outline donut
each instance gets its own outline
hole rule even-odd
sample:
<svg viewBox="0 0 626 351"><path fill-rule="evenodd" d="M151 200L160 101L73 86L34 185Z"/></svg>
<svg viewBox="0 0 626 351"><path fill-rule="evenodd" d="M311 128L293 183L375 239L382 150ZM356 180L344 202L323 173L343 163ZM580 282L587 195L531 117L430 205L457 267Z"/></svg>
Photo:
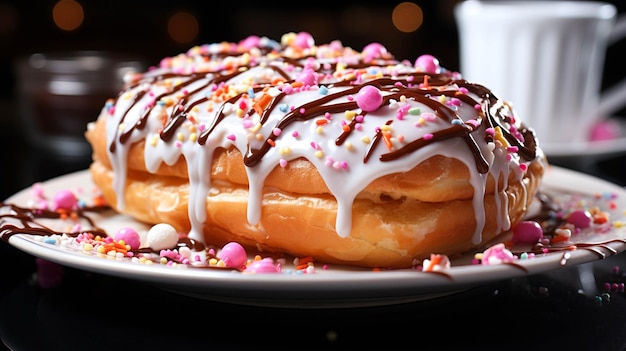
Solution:
<svg viewBox="0 0 626 351"><path fill-rule="evenodd" d="M309 33L285 33L279 41L254 35L239 41L198 45L181 54L163 59L148 71L127 74L120 94L106 101L98 118L87 125L85 136L94 151L90 175L112 209L149 224L166 223L198 242L217 246L235 242L258 251L313 258L317 261L358 267L407 268L435 254L451 256L467 252L505 232L522 220L536 195L548 163L532 127L526 126L509 103L481 84L464 80L460 73L445 69L433 55L422 55L414 61L396 59L381 43L371 43L358 52L337 40L318 45Z"/></svg>

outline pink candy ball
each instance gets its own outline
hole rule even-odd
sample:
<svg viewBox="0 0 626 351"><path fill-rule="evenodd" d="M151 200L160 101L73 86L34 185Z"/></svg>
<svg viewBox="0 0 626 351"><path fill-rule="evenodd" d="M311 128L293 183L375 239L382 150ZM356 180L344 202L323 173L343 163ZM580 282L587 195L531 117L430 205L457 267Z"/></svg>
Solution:
<svg viewBox="0 0 626 351"><path fill-rule="evenodd" d="M364 56L365 61L370 61L374 59L382 57L387 53L387 49L381 44L376 42L373 42L364 47L362 51L362 55Z"/></svg>
<svg viewBox="0 0 626 351"><path fill-rule="evenodd" d="M227 267L240 268L244 266L247 261L247 254L245 250L239 243L233 242L229 242L222 248L217 257L223 261Z"/></svg>
<svg viewBox="0 0 626 351"><path fill-rule="evenodd" d="M306 32L301 32L296 35L296 37L294 43L297 47L304 48L310 48L314 46L315 42L313 37L310 33Z"/></svg>
<svg viewBox="0 0 626 351"><path fill-rule="evenodd" d="M359 108L360 108L364 111L369 112L377 110L381 105L383 101L382 95L379 89L371 85L366 85L360 89L356 96L356 102Z"/></svg>
<svg viewBox="0 0 626 351"><path fill-rule="evenodd" d="M520 244L533 244L538 242L543 236L543 231L539 223L535 221L523 221L518 223L513 230L513 235L512 242Z"/></svg>
<svg viewBox="0 0 626 351"><path fill-rule="evenodd" d="M433 56L428 54L419 56L415 62L414 66L422 71L426 73L430 73L437 74L441 72L441 68L439 64L439 60Z"/></svg>
<svg viewBox="0 0 626 351"><path fill-rule="evenodd" d="M296 78L295 80L302 83L306 86L312 86L317 85L317 75L315 71L313 69L309 68L305 68Z"/></svg>
<svg viewBox="0 0 626 351"><path fill-rule="evenodd" d="M250 49L258 46L260 41L260 37L253 35L251 35L244 39L245 40L240 41L239 45L246 49Z"/></svg>
<svg viewBox="0 0 626 351"><path fill-rule="evenodd" d="M582 210L576 210L571 213L567 218L567 223L569 223L573 225L578 228L588 228L591 224L592 220L592 216L588 211Z"/></svg>
<svg viewBox="0 0 626 351"><path fill-rule="evenodd" d="M245 270L246 273L278 273L282 270L275 264L272 258L267 257L260 260L253 261Z"/></svg>
<svg viewBox="0 0 626 351"><path fill-rule="evenodd" d="M78 201L74 193L69 190L61 190L56 193L53 197L52 202L52 209L56 211L60 209L69 211L77 208Z"/></svg>
<svg viewBox="0 0 626 351"><path fill-rule="evenodd" d="M613 120L604 120L606 121L601 121L595 124L591 129L589 137L591 141L600 141L611 140L616 139L621 137L621 133L619 124Z"/></svg>
<svg viewBox="0 0 626 351"><path fill-rule="evenodd" d="M125 244L130 246L131 250L135 250L139 248L141 244L141 240L140 235L133 229L128 227L124 227L119 229L113 238L117 241L124 240Z"/></svg>

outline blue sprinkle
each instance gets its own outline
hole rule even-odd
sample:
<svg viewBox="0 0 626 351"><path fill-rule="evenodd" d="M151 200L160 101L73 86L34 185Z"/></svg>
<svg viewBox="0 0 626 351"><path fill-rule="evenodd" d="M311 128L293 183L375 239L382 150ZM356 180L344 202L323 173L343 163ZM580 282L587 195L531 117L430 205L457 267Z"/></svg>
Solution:
<svg viewBox="0 0 626 351"><path fill-rule="evenodd" d="M462 120L458 119L453 119L451 122L452 125L462 125L464 122Z"/></svg>
<svg viewBox="0 0 626 351"><path fill-rule="evenodd" d="M255 93L253 89L251 88L250 87L247 91L248 94L250 98L254 98L255 97Z"/></svg>
<svg viewBox="0 0 626 351"><path fill-rule="evenodd" d="M280 104L278 107L281 112L285 113L289 112L289 106L286 104Z"/></svg>
<svg viewBox="0 0 626 351"><path fill-rule="evenodd" d="M327 95L328 93L328 88L325 86L320 86L319 90L318 90L321 95Z"/></svg>
<svg viewBox="0 0 626 351"><path fill-rule="evenodd" d="M44 243L49 244L57 244L57 240L53 238L49 237L43 240Z"/></svg>

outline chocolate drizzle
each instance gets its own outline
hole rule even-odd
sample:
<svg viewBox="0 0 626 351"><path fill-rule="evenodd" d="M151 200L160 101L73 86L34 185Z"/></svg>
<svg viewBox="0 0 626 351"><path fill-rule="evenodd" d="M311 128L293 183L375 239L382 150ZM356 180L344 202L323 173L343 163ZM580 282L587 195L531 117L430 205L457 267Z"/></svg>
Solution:
<svg viewBox="0 0 626 351"><path fill-rule="evenodd" d="M449 74L426 74L419 71L396 76L386 75L361 83L355 78L338 79L323 83L327 87L346 87L347 89L332 93L291 108L273 127L281 130L294 123L301 123L327 114L359 109L355 100L337 101L355 94L365 85L373 85L386 93L381 107L388 106L391 101L404 97L410 98L431 108L440 119L451 123L449 128L433 133L432 138L408 140L404 146L380 155L379 162L389 162L413 153L427 145L452 138L462 138L474 156L477 172L488 173L489 164L476 143L477 131L498 126L509 144L516 147L523 160L530 161L536 157L536 143L533 131L522 126L516 136L505 126L512 122L502 107L493 108L500 102L490 90L481 85L462 80L452 80ZM119 97L142 84L151 84L174 78L183 80L168 91L154 97L154 101L183 92L184 96L177 101L160 135L162 140L169 141L178 127L187 119L192 108L210 99L212 88L230 80L247 71L258 63L253 63L223 72L219 71L153 74L149 72L137 82L126 87ZM485 126L465 124L456 111L437 100L432 96L443 96L457 98L471 106L481 105L484 112L478 112L474 119ZM276 72L284 84L296 82L280 65L285 63L301 69L310 57L290 58L277 53L275 57L264 63L266 67ZM245 93L239 93L223 101L208 126L199 136L196 142L203 146L217 126L229 117L223 112L226 104L235 104ZM262 146L254 148L249 145L244 157L246 167L255 167L280 136L269 134ZM246 115L259 114L261 124L266 125L269 116L285 97L286 93L278 93L262 111L250 109ZM145 108L136 124L124 130L118 138L120 143L127 143L133 129L143 129L155 104L153 103ZM361 60L346 65L346 69L361 69L378 65L383 66L398 62L391 60L365 62ZM348 130L334 136L336 145L342 145L354 129L356 122L352 120ZM317 67L317 74L328 77L337 63ZM128 112L147 91L139 90L119 123L123 123ZM273 82L257 83L253 88L254 93L273 86ZM375 142L362 157L364 164L370 161ZM242 54L221 52L209 56L220 58ZM479 102L467 94L459 94L459 86L479 97ZM197 81L199 85L192 91L185 90ZM115 153L115 141L110 146L110 151ZM380 135L372 135L372 139L379 139ZM428 84L415 84L422 81Z"/></svg>

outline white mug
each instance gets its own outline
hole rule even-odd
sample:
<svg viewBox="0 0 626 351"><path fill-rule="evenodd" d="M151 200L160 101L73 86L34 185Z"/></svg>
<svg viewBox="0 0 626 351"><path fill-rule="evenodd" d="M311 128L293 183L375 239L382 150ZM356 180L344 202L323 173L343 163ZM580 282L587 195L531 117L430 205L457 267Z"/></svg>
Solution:
<svg viewBox="0 0 626 351"><path fill-rule="evenodd" d="M552 148L560 148L564 145L589 141L590 131L595 124L618 110L626 100L626 82L618 84L602 93L600 89L607 46L626 35L626 19L617 17L616 7L608 3L592 1L527 1L467 0L457 4L454 10L459 36L460 72L464 78L488 87L498 97L511 103L514 109L523 121L535 130L540 144L549 156Z"/></svg>

